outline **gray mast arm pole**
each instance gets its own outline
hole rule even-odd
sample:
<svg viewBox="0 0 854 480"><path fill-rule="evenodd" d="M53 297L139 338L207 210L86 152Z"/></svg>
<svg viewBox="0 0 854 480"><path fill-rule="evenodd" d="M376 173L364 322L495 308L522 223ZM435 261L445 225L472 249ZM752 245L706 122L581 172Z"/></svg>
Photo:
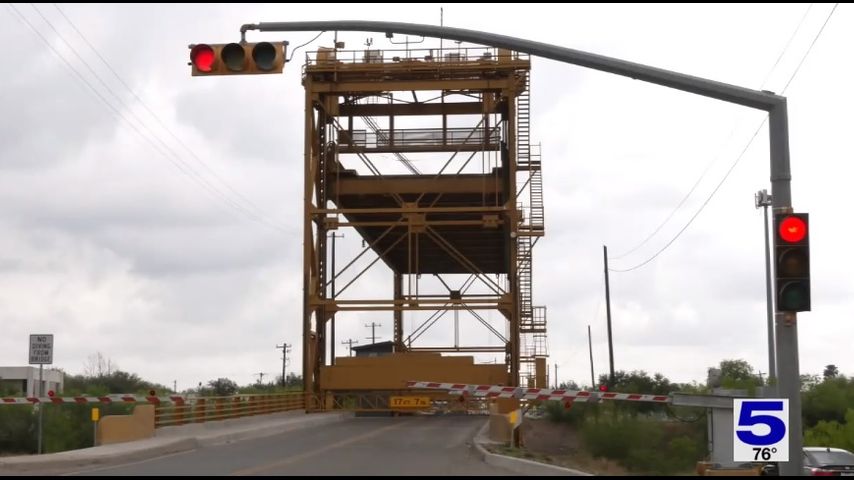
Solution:
<svg viewBox="0 0 854 480"><path fill-rule="evenodd" d="M772 199L775 210L779 211L791 207L789 159L786 98L770 92L755 90L605 56L514 37L473 30L411 23L354 20L332 21L276 22L265 22L243 25L240 30L242 35L250 29L264 32L311 31L363 31L407 34L463 41L513 50L584 67L615 74L768 112L770 129Z"/></svg>

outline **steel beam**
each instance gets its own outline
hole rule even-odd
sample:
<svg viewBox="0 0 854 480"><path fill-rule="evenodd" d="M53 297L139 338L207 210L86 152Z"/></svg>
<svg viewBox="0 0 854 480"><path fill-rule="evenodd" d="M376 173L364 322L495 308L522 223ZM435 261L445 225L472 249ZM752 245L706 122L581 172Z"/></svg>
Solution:
<svg viewBox="0 0 854 480"><path fill-rule="evenodd" d="M393 116L422 115L469 115L485 113L495 113L498 109L497 105L487 111L484 102L458 102L456 103L408 103L386 104L340 104L338 113L340 117L352 116L356 117L367 116Z"/></svg>

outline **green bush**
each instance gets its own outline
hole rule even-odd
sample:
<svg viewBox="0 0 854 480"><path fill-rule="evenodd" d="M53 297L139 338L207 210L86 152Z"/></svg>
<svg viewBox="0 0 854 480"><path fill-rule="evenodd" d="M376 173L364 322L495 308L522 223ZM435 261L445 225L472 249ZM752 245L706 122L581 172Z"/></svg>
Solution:
<svg viewBox="0 0 854 480"><path fill-rule="evenodd" d="M844 423L847 411L854 403L854 378L849 379L842 375L828 378L820 383L815 385L803 394L803 414L805 426L810 427L817 425L820 421Z"/></svg>
<svg viewBox="0 0 854 480"><path fill-rule="evenodd" d="M586 418L594 417L598 416L597 405L582 403L574 403L570 409L566 409L561 401L549 401L544 403L545 415L550 421L558 423L564 423L575 426L579 426L584 422Z"/></svg>
<svg viewBox="0 0 854 480"><path fill-rule="evenodd" d="M0 409L0 452L17 454L35 453L37 440L35 434L37 426L37 419L33 412L32 406L28 405L4 405Z"/></svg>
<svg viewBox="0 0 854 480"><path fill-rule="evenodd" d="M666 475L683 472L693 467L697 461L705 456L705 438L704 425L697 423L692 424L667 422L632 416L619 416L613 414L603 416L599 422L585 422L582 432L585 445L589 452L595 456L614 460L630 471Z"/></svg>
<svg viewBox="0 0 854 480"><path fill-rule="evenodd" d="M805 445L810 446L825 446L829 447L842 448L850 451L854 451L854 409L849 408L845 416L845 423L840 423L834 420L828 421L821 420L813 427L806 430L805 435Z"/></svg>

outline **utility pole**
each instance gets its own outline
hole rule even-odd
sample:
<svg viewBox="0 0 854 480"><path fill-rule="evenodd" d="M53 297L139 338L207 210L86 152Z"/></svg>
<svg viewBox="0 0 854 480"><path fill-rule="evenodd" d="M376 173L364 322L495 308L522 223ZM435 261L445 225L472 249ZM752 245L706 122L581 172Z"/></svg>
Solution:
<svg viewBox="0 0 854 480"><path fill-rule="evenodd" d="M357 340L349 339L345 341L340 342L343 344L348 345L349 351L349 356L352 357L352 352L353 344L357 344L360 342Z"/></svg>
<svg viewBox="0 0 854 480"><path fill-rule="evenodd" d="M173 380L173 393L177 394L177 380Z"/></svg>
<svg viewBox="0 0 854 480"><path fill-rule="evenodd" d="M554 372L555 370L554 377L554 388L557 389L558 389L559 386L558 381L558 365L557 362L554 366Z"/></svg>
<svg viewBox="0 0 854 480"><path fill-rule="evenodd" d="M772 292L770 242L768 212L768 207L772 205L773 197L766 192L768 191L764 189L759 191L755 195L755 208L764 208L764 229L765 251L766 293L767 333L768 351L769 373L769 385L773 390L772 396L776 396L776 392L777 388L776 383L777 372L776 363L776 353L774 333L773 298Z"/></svg>
<svg viewBox="0 0 854 480"><path fill-rule="evenodd" d="M589 350L590 362L591 384L591 390L594 390L596 388L595 381L594 369L592 349L592 340L591 329L590 325L587 326L588 332L588 340Z"/></svg>
<svg viewBox="0 0 854 480"><path fill-rule="evenodd" d="M607 326L609 355L610 366L609 387L613 387L614 380L615 376L614 369L613 343L612 338L612 331L609 284L609 276L608 261L607 246L603 245L604 267L605 288L606 298Z"/></svg>
<svg viewBox="0 0 854 480"><path fill-rule="evenodd" d="M343 238L344 234L343 233L339 235L333 230L330 235L332 239L331 246L331 298L334 302L336 295L336 285L335 281L336 277L336 238ZM331 318L330 326L331 334L330 339L331 361L331 365L335 365L335 350L336 340L335 335L336 329L335 312L333 311Z"/></svg>
<svg viewBox="0 0 854 480"><path fill-rule="evenodd" d="M371 328L372 332L372 333L371 337L366 337L366 339L370 339L372 340L372 344L376 343L376 336L375 331L376 327L380 327L383 325L373 322L372 321L370 325L366 324L365 327L367 328Z"/></svg>
<svg viewBox="0 0 854 480"><path fill-rule="evenodd" d="M289 354L291 350L292 344L288 344L283 342L283 344L274 346L277 349L282 349L283 353L282 361L283 359L282 368L282 387L286 387L286 366L289 360Z"/></svg>

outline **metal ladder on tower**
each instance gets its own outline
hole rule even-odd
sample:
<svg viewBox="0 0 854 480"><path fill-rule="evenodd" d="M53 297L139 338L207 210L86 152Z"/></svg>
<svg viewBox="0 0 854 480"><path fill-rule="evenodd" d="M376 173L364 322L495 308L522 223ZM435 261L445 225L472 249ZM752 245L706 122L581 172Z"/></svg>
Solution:
<svg viewBox="0 0 854 480"><path fill-rule="evenodd" d="M520 317L520 329L521 333L529 333L533 322L532 287L532 248L533 244L531 236L521 235L517 239L517 271L519 291Z"/></svg>
<svg viewBox="0 0 854 480"><path fill-rule="evenodd" d="M530 219L528 223L532 235L544 235L544 213L543 190L541 163L541 145L536 145L531 147L530 158L530 177L529 181Z"/></svg>
<svg viewBox="0 0 854 480"><path fill-rule="evenodd" d="M518 170L528 170L531 162L530 151L530 76L529 72L521 72L524 77L524 89L517 97L517 149L516 153Z"/></svg>
<svg viewBox="0 0 854 480"><path fill-rule="evenodd" d="M517 96L517 171L529 173L519 190L520 195L527 186L529 201L529 214L521 229L523 234L539 236L544 235L544 213L541 152L541 145L531 145L530 140L530 73L525 74L524 90Z"/></svg>
<svg viewBox="0 0 854 480"><path fill-rule="evenodd" d="M543 191L541 171L541 151L538 145L533 148L530 142L530 75L525 72L524 89L517 97L517 172L528 172L527 178L523 178L521 187L518 192L517 199L523 195L526 187L528 191L528 214L524 216L519 226L517 241L517 270L519 299L520 329L520 380L523 385L532 381L536 374L536 358L548 357L545 307L533 307L532 278L532 250L539 237L544 234L544 218Z"/></svg>

